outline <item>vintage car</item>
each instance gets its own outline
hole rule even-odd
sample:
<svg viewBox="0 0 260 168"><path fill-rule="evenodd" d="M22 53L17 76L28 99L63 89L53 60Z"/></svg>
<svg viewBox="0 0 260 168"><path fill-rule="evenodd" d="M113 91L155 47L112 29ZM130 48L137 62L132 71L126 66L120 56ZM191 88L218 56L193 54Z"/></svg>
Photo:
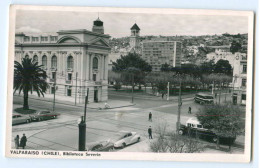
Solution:
<svg viewBox="0 0 260 168"><path fill-rule="evenodd" d="M126 146L140 141L141 138L140 135L135 132L125 131L122 131L118 132L115 136L111 141L114 142L114 147L117 148L121 148L119 147L124 148Z"/></svg>
<svg viewBox="0 0 260 168"><path fill-rule="evenodd" d="M31 120L36 121L40 121L45 120L58 118L56 117L60 115L60 114L55 112L47 111L41 111L39 112L34 113L36 114L30 115L31 119Z"/></svg>
<svg viewBox="0 0 260 168"><path fill-rule="evenodd" d="M186 135L192 137L202 139L211 142L217 142L217 135L211 130L203 127L203 125L196 119L198 118L190 118L186 121L186 125L181 125L179 130L178 134L182 135ZM224 136L219 136L219 142L223 144L233 144L236 139L236 137Z"/></svg>
<svg viewBox="0 0 260 168"><path fill-rule="evenodd" d="M29 116L17 114L13 114L12 117L12 125L24 123L30 123L31 122L31 118Z"/></svg>
<svg viewBox="0 0 260 168"><path fill-rule="evenodd" d="M205 104L213 104L214 102L214 97L210 94L201 93L197 93L195 96L194 100L196 103Z"/></svg>
<svg viewBox="0 0 260 168"><path fill-rule="evenodd" d="M101 141L97 142L89 143L86 144L86 151L110 151L114 150L114 143L109 140L105 140L107 141Z"/></svg>

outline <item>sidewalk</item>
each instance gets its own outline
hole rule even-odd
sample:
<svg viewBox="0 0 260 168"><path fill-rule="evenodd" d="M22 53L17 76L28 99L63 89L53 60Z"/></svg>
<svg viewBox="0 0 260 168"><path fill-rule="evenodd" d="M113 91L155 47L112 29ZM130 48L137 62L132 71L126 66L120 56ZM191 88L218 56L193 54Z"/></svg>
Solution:
<svg viewBox="0 0 260 168"><path fill-rule="evenodd" d="M133 104L130 102L118 100L108 100L107 102L110 107L106 109L111 109L125 107L133 106L136 104ZM72 98L70 98L63 96L56 95L55 99L55 103L60 104L62 104L74 106L76 105L75 104L72 100ZM38 100L42 101L53 102L53 95L47 94L46 93L45 97L38 97L37 95L33 94L31 95L29 95L29 100L31 99ZM94 109L101 109L101 110L105 108L105 102L92 102L87 105L87 108ZM84 107L84 104L77 104L76 106L79 107ZM14 96L21 97L22 99L23 95L15 94Z"/></svg>

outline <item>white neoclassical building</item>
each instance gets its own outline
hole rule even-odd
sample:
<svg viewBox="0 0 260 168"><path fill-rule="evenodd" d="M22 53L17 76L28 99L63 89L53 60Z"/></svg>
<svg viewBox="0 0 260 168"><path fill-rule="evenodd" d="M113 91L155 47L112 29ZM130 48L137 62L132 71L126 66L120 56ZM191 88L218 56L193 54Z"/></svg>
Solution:
<svg viewBox="0 0 260 168"><path fill-rule="evenodd" d="M105 101L107 100L108 76L108 56L110 52L109 39L111 36L104 34L103 22L99 18L94 21L92 31L84 29L76 30L60 30L54 35L44 35L30 36L23 33L16 33L15 38L15 60L21 62L22 58L27 57L31 58L39 63L46 70L48 77L47 82L51 85L46 94L54 94L54 83L56 78L56 95L65 96L74 100L78 103L83 103L87 92L87 88L89 88L89 102Z"/></svg>

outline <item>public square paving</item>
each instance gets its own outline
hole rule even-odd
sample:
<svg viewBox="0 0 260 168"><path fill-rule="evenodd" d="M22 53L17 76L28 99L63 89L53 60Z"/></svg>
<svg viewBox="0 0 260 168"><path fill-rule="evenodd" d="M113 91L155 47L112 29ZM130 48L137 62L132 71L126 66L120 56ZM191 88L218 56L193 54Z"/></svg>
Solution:
<svg viewBox="0 0 260 168"><path fill-rule="evenodd" d="M99 109L90 110L87 112L86 143L96 142L111 139L119 131L123 130L136 132L141 135L141 142L131 145L119 151L126 152L150 152L149 145L151 141L148 138L147 128L152 125L154 135L156 138L156 130L158 126L166 124L168 131L175 131L176 129L177 114L178 104L170 102L171 103L160 103L159 98L158 101L149 100L149 104L153 102L158 106L147 108L142 108L138 105L118 108L98 110ZM80 112L77 112L77 109L70 109L75 112L69 112L70 110L69 105L66 112L65 109L58 106L56 111L62 114L57 119L18 125L12 127L13 134L12 135L12 140L17 134L21 136L24 132L27 136L28 140L26 149L53 150L76 151L78 148L78 123L80 120L80 116L84 113ZM191 116L192 118L201 105L196 104L189 98L183 101L181 116L181 123L185 123ZM148 115L151 111L153 115L153 122L148 121ZM204 152L212 153L221 152L213 149L208 149ZM244 148L235 148L236 153L242 153ZM192 108L192 114L188 114L187 110L190 105ZM243 144L244 139L242 136L238 143ZM43 106L41 101L38 106L39 110ZM22 106L18 104L14 104L14 108ZM136 102L141 101L136 98ZM126 100L120 99L121 102ZM34 108L38 108L36 104ZM36 102L40 100L35 100Z"/></svg>

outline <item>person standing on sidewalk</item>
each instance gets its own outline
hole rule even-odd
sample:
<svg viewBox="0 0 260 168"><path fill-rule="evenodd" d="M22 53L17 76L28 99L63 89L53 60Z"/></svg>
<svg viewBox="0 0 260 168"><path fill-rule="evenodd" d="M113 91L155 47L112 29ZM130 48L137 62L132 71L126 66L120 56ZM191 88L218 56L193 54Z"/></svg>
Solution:
<svg viewBox="0 0 260 168"><path fill-rule="evenodd" d="M149 116L149 117L148 121L152 121L152 113L150 111Z"/></svg>
<svg viewBox="0 0 260 168"><path fill-rule="evenodd" d="M15 148L18 149L19 147L19 135L17 135L14 140L15 144Z"/></svg>
<svg viewBox="0 0 260 168"><path fill-rule="evenodd" d="M20 146L24 149L26 145L27 139L24 133L23 135L20 142Z"/></svg>
<svg viewBox="0 0 260 168"><path fill-rule="evenodd" d="M191 114L191 107L189 107L188 113Z"/></svg>
<svg viewBox="0 0 260 168"><path fill-rule="evenodd" d="M151 125L148 129L149 139L153 139L152 136L152 130Z"/></svg>

